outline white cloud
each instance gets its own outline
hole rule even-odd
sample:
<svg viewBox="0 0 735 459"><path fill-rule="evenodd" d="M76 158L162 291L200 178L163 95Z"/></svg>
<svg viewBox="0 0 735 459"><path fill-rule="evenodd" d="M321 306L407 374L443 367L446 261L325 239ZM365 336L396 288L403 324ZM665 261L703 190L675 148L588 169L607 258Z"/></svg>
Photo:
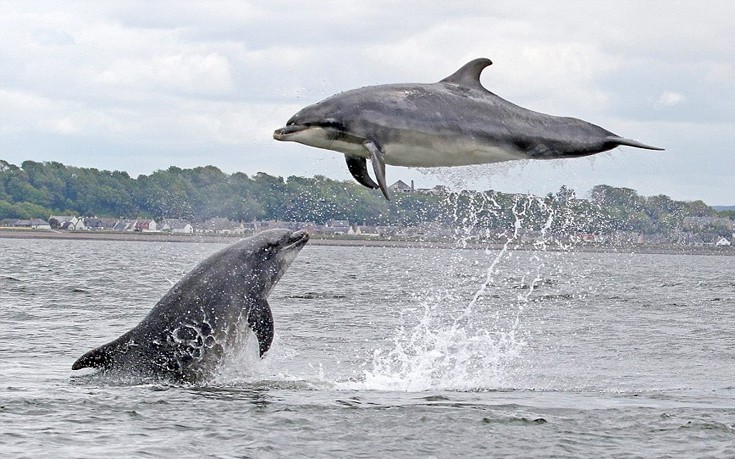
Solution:
<svg viewBox="0 0 735 459"><path fill-rule="evenodd" d="M677 162L662 161L655 166L677 164L668 175L686 174L688 182L658 179L645 185L652 188L660 183L661 193L691 198L697 183L708 183L709 200L726 204L733 189L715 191L710 164L721 164L729 154L735 118L729 105L735 97L735 32L731 25L735 3L710 1L693 8L690 2L633 1L599 2L560 1L356 2L335 0L317 5L284 1L262 2L177 2L152 5L148 2L0 2L0 143L7 160L44 159L64 151L73 165L85 166L90 156L74 156L75 138L110 150L93 164L128 164L134 170L206 163L236 171L239 165L286 175L328 171L339 178L349 178L338 154L273 142L270 134L300 108L342 90L377 83L438 81L472 58L486 56L495 63L483 73L483 84L498 95L534 110L587 119L620 134L677 151ZM573 161L567 168L584 170L585 180L614 183L650 173L650 157L628 149L623 162L619 154L600 156L590 171ZM501 183L509 187L535 181L552 192L569 178L544 162L520 168L519 176ZM414 171L392 167L391 176L424 177ZM666 126L686 121L688 137ZM685 163L688 154L697 156L698 162Z"/></svg>
<svg viewBox="0 0 735 459"><path fill-rule="evenodd" d="M64 31L45 29L39 29L33 32L34 39L39 45L46 46L50 45L53 46L61 46L72 45L75 43L73 37L68 33Z"/></svg>
<svg viewBox="0 0 735 459"><path fill-rule="evenodd" d="M189 55L179 54L156 56L146 59L118 59L113 62L97 76L96 81L114 86L125 86L137 88L148 88L164 91L178 90L192 93L207 94L225 94L231 91L234 85L228 59L224 56L214 53L203 55Z"/></svg>
<svg viewBox="0 0 735 459"><path fill-rule="evenodd" d="M686 99L684 95L680 93L672 91L663 91L660 95L657 101L658 106L668 107L677 105L683 103Z"/></svg>

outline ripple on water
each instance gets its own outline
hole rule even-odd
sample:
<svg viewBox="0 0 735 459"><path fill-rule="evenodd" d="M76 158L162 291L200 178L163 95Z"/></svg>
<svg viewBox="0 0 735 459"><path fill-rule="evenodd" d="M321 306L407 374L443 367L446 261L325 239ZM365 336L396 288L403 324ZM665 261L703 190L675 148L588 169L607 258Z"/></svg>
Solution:
<svg viewBox="0 0 735 459"><path fill-rule="evenodd" d="M0 362L3 390L0 394L0 453L3 457L200 456L497 456L520 457L735 456L732 337L734 282L722 278L722 273L735 272L734 257L696 258L645 255L561 254L548 256L519 251L487 270L499 252L307 246L270 297L276 325L276 341L264 360L259 359L253 340L208 384L182 386L153 381L106 379L104 375L77 375L68 368L84 352L117 336L137 323L180 275L222 245L126 243L103 241L0 241L10 266L0 281L0 325L3 331ZM48 268L69 259L68 269Z"/></svg>

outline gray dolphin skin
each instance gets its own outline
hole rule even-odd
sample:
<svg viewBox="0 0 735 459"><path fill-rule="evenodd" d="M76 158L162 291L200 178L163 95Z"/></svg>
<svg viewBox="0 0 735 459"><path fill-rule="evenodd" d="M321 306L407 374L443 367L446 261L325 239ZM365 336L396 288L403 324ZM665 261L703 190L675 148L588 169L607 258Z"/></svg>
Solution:
<svg viewBox="0 0 735 459"><path fill-rule="evenodd" d="M273 137L277 140L294 142L344 153L349 171L360 184L372 189L380 188L384 196L389 199L385 178L385 164L412 167L440 167L490 163L522 159L549 159L582 157L610 150L621 145L653 150L662 149L624 138L593 124L575 118L561 117L535 112L508 102L483 87L479 79L483 69L493 63L489 59L480 58L471 61L443 80L432 84L394 84L370 86L344 92L302 109L289 120L286 126L275 131ZM368 174L366 159L371 160L377 184Z"/></svg>
<svg viewBox="0 0 735 459"><path fill-rule="evenodd" d="M86 353L72 365L73 370L89 367L146 377L162 377L181 382L191 383L205 380L213 374L229 350L242 344L249 327L257 337L261 357L270 347L273 337L273 317L266 297L310 238L306 232L275 229L262 232L227 247L204 260L182 279L160 300L137 326L113 341Z"/></svg>

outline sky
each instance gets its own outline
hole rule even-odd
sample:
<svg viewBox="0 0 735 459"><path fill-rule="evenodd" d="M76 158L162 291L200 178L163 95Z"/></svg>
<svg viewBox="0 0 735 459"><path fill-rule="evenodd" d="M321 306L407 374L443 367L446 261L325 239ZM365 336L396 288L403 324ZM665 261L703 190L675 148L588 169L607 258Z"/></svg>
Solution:
<svg viewBox="0 0 735 459"><path fill-rule="evenodd" d="M482 73L482 84L499 96L532 110L584 119L625 137L667 149L662 153L623 147L585 159L528 161L444 169L415 169L387 166L388 184L400 179L424 188L440 184L464 188L544 195L566 185L583 197L595 184L634 188L643 196L664 194L678 200L702 200L711 205L735 205L735 1L460 1L213 1L25 2L0 0L0 158L19 166L24 160L61 162L73 166L126 171L133 177L173 166L184 168L213 165L229 173L311 176L319 174L338 180L351 180L342 154L272 139L272 133L301 108L339 92L368 85L391 83L430 83L445 78L470 59L488 56L494 63Z"/></svg>

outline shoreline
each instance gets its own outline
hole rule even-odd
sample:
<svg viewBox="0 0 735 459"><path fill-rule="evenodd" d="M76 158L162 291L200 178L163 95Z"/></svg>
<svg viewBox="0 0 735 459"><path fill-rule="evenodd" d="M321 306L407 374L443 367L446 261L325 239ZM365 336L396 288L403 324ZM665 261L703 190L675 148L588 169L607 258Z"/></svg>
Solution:
<svg viewBox="0 0 735 459"><path fill-rule="evenodd" d="M96 231L84 231L74 232L68 231L0 228L0 238L11 239L42 239L120 241L152 242L219 243L232 243L248 235L213 235L154 233L139 233L131 232L119 233ZM351 238L321 238L313 234L309 244L323 246L384 247L401 248L467 249L484 250L502 250L504 243L469 243L465 246L460 246L457 242L451 241ZM603 253L634 253L657 254L694 255L735 256L735 247L712 247L661 245L626 245L616 246L594 245L578 245L565 249L550 244L543 250L553 252L561 251ZM533 244L513 244L512 250L530 251L537 249Z"/></svg>

